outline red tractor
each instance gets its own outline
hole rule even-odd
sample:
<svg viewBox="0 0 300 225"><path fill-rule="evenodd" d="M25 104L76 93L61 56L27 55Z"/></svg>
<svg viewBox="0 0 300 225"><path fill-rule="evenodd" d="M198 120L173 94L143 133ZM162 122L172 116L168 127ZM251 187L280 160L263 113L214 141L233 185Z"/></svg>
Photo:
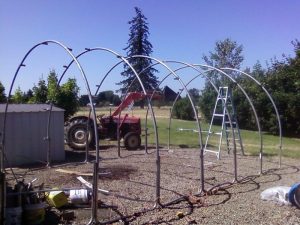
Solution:
<svg viewBox="0 0 300 225"><path fill-rule="evenodd" d="M117 131L119 126L119 131L120 139L124 138L124 144L127 150L135 150L139 148L141 144L141 127L140 118L126 115L124 116L120 116L121 111L135 101L143 99L147 97L152 97L152 99L159 99L161 95L157 94L148 94L146 95L142 93L138 92L130 92L118 107L111 115L105 116L97 116L97 127L99 139L117 140ZM86 145L86 141L87 137L89 146L93 147L95 143L95 138L92 119L85 116L76 116L71 119L68 123L65 128L65 134L66 142L71 148L81 150L85 149Z"/></svg>

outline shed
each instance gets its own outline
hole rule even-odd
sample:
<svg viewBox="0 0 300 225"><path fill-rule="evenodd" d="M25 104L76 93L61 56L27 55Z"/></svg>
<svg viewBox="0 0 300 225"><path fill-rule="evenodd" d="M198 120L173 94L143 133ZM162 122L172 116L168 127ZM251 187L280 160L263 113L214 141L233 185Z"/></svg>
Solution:
<svg viewBox="0 0 300 225"><path fill-rule="evenodd" d="M17 166L36 163L39 162L47 162L48 141L44 138L47 136L47 128L50 106L46 104L9 104L8 107L6 119L5 142L5 156L4 161L6 167ZM50 157L51 161L61 161L65 159L64 142L64 110L57 107L52 107L49 136L50 140ZM5 108L6 104L0 104L0 131L3 139L3 129Z"/></svg>

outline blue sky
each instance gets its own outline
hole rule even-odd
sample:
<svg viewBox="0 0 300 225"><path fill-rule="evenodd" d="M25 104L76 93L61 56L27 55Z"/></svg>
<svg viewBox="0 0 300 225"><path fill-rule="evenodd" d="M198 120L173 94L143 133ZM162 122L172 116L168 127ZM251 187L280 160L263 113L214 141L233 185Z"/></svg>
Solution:
<svg viewBox="0 0 300 225"><path fill-rule="evenodd" d="M153 57L165 60L178 60L193 63L203 63L202 56L213 50L216 41L224 39L228 37L244 46L243 54L245 58L242 68L251 67L259 60L264 65L266 61L275 56L280 59L283 53L293 56L293 46L289 43L296 38L300 39L299 13L300 5L300 0L213 0L163 0L85 0L56 0L46 1L30 0L22 1L12 0L8 1L0 0L0 31L1 35L0 50L0 80L8 91L13 76L20 62L28 50L35 44L45 40L56 40L72 48L75 55L81 52L87 47L105 47L124 55L129 33L129 26L127 22L135 15L134 6L139 7L148 19L150 34L149 39L153 46ZM46 78L50 70L54 69L60 74L64 67L70 60L69 56L55 45L39 47L26 60L26 67L21 69L14 87L20 86L24 92L33 87L41 77ZM93 92L103 76L118 60L112 55L102 52L96 52L82 57L80 61L87 76ZM120 72L121 67L114 71L106 81L102 90L115 90L120 88L114 84L121 80ZM67 77L75 77L81 88L81 94L85 93L82 80L78 71L75 66L67 73ZM204 81L199 80L192 85L196 88L202 88ZM171 85L173 89L180 88L177 83L170 81L166 84ZM164 69L156 68L161 71L157 76L165 76Z"/></svg>

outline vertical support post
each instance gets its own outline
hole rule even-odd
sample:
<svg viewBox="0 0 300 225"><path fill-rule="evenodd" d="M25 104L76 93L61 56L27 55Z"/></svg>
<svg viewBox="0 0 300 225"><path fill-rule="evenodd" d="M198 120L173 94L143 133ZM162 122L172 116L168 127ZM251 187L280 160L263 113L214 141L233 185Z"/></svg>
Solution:
<svg viewBox="0 0 300 225"><path fill-rule="evenodd" d="M171 136L170 132L170 128L171 120L172 114L171 116L172 112L172 108L169 109L169 113L170 117L169 115L169 120L168 135L168 150L170 150L170 134Z"/></svg>
<svg viewBox="0 0 300 225"><path fill-rule="evenodd" d="M48 142L47 143L47 157L46 155L47 159L47 163L46 167L50 168L51 167L51 163L50 150L50 140L49 136L45 136L47 137L44 137L44 141Z"/></svg>
<svg viewBox="0 0 300 225"><path fill-rule="evenodd" d="M5 177L5 173L1 171L0 174L0 221L4 222L5 225L5 216L6 200L6 188Z"/></svg>
<svg viewBox="0 0 300 225"><path fill-rule="evenodd" d="M145 154L148 154L148 128L147 124L148 120L148 117L149 105L146 112L145 123L145 128L144 126L145 130L145 144L144 148L145 150Z"/></svg>
<svg viewBox="0 0 300 225"><path fill-rule="evenodd" d="M88 142L89 138L89 126L92 108L90 106L89 110L89 113L88 118L86 130L86 142L85 161L83 162L88 163L89 159L88 160L89 156L89 146Z"/></svg>
<svg viewBox="0 0 300 225"><path fill-rule="evenodd" d="M234 162L234 182L238 182L237 171L237 156L236 143L234 139L235 139L235 135L233 132L233 146Z"/></svg>
<svg viewBox="0 0 300 225"><path fill-rule="evenodd" d="M156 167L157 167L156 176L156 206L159 206L161 204L160 201L160 184L161 168L160 159L159 150L157 150Z"/></svg>
<svg viewBox="0 0 300 225"><path fill-rule="evenodd" d="M148 146L147 148L148 144L148 129L146 124L145 129L145 148L144 146L145 150L145 154L148 154Z"/></svg>
<svg viewBox="0 0 300 225"><path fill-rule="evenodd" d="M50 150L51 152L50 148L51 148L49 135L50 131L51 115L52 109L52 105L53 105L51 101L50 108L50 109L48 108L45 110L49 111L48 121L47 128L47 132L46 136L47 135L44 139L46 142L47 140L47 165L45 166L50 167L51 165L51 157Z"/></svg>
<svg viewBox="0 0 300 225"><path fill-rule="evenodd" d="M93 224L98 224L98 218L97 214L98 204L98 165L99 165L96 161L93 165L93 182L92 199L92 217L88 224L90 225Z"/></svg>
<svg viewBox="0 0 300 225"><path fill-rule="evenodd" d="M117 138L118 152L118 157L120 158L121 157L120 150L120 112L118 116L117 129Z"/></svg>

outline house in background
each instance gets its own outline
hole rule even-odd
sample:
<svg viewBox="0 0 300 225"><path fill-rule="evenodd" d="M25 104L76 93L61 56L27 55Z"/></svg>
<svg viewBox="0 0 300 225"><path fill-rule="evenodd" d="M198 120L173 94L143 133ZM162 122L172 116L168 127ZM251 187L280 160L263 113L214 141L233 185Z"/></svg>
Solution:
<svg viewBox="0 0 300 225"><path fill-rule="evenodd" d="M170 87L166 86L165 86L162 92L164 97L164 101L167 102L173 102L176 98L178 94L179 93L174 92ZM179 95L178 100L182 98Z"/></svg>
<svg viewBox="0 0 300 225"><path fill-rule="evenodd" d="M39 162L47 162L48 141L46 140L48 119L50 106L46 104L9 104L8 107L6 119L5 142L5 156L4 161L5 167L20 166L20 165L33 164ZM65 159L64 142L64 110L56 107L52 107L49 138L50 138L50 156L51 162L56 161L62 161ZM4 129L3 128L5 108L5 104L0 104L0 138L2 141Z"/></svg>

